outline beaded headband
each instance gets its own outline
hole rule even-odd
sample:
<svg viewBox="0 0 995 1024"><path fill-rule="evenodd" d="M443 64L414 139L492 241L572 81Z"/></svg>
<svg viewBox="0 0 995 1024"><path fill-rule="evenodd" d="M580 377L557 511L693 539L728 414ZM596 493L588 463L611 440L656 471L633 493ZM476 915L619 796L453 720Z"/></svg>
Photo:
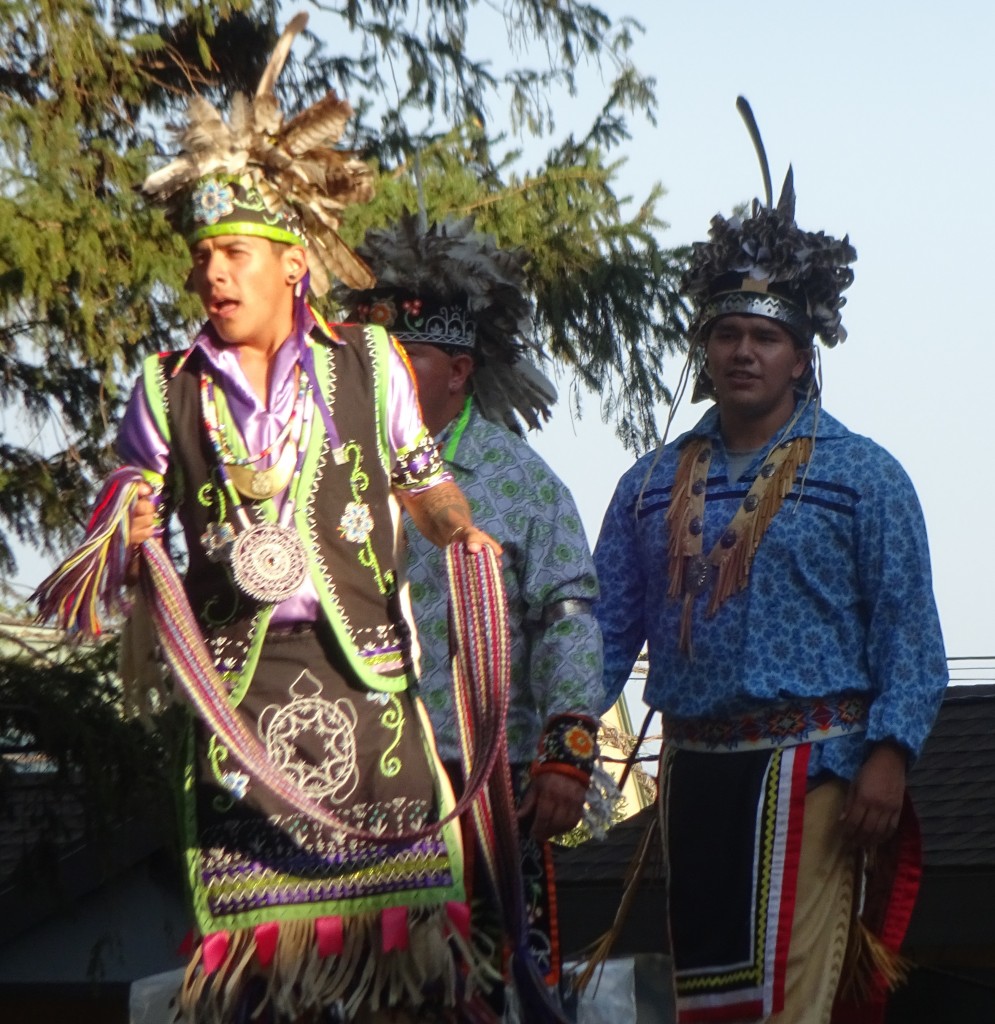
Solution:
<svg viewBox="0 0 995 1024"><path fill-rule="evenodd" d="M192 246L202 239L227 235L251 235L293 245L306 246L305 233L300 219L292 209L270 211L249 175L241 176L206 177L199 180L182 209L183 233L188 245Z"/></svg>
<svg viewBox="0 0 995 1024"><path fill-rule="evenodd" d="M424 343L475 350L477 342L476 322L464 305L454 302L444 304L414 295L402 297L402 293L385 293L381 295L375 291L352 307L352 315L358 322L377 324L386 328L401 342Z"/></svg>

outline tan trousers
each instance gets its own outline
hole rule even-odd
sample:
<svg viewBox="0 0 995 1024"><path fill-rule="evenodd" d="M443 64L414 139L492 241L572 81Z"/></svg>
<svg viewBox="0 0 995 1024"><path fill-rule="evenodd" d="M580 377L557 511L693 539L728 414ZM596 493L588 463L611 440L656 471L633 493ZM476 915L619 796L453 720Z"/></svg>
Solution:
<svg viewBox="0 0 995 1024"><path fill-rule="evenodd" d="M845 782L833 780L817 787L806 795L796 901L786 973L784 1010L765 1019L771 1024L828 1024L843 964L849 930L854 881L853 853L844 847L839 820L847 789Z"/></svg>
<svg viewBox="0 0 995 1024"><path fill-rule="evenodd" d="M764 1024L828 1024L843 965L849 931L854 881L854 854L844 847L839 820L847 789L846 783L835 779L817 787L806 795L795 908L786 970L784 1009L764 1019ZM755 1019L736 1024L758 1024Z"/></svg>

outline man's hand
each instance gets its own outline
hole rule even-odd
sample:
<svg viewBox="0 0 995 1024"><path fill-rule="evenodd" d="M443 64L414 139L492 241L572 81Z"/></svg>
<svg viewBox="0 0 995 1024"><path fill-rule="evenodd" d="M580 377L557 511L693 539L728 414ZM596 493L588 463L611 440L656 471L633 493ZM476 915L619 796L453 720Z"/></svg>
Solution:
<svg viewBox="0 0 995 1024"><path fill-rule="evenodd" d="M151 499L153 491L149 484L143 482L138 484L138 496L132 506L130 513L130 534L131 554L125 576L127 584L134 584L138 578L138 549L143 542L153 536L155 529L155 507Z"/></svg>
<svg viewBox="0 0 995 1024"><path fill-rule="evenodd" d="M137 547L154 534L155 524L155 507L151 499L152 489L148 483L141 482L137 485L138 495L131 509L130 520L130 538L132 546Z"/></svg>
<svg viewBox="0 0 995 1024"><path fill-rule="evenodd" d="M469 526L459 530L453 538L453 542L465 542L469 551L473 553L478 553L485 547L489 547L500 560L503 550L499 543L481 530L474 526Z"/></svg>
<svg viewBox="0 0 995 1024"><path fill-rule="evenodd" d="M542 843L575 827L582 818L587 787L577 779L554 772L542 772L531 779L517 814L519 820L525 822L532 818L530 834L537 842Z"/></svg>
<svg viewBox="0 0 995 1024"><path fill-rule="evenodd" d="M840 819L846 840L854 845L866 848L875 846L891 837L897 827L905 793L907 751L900 745L891 741L884 741L875 746L850 785Z"/></svg>

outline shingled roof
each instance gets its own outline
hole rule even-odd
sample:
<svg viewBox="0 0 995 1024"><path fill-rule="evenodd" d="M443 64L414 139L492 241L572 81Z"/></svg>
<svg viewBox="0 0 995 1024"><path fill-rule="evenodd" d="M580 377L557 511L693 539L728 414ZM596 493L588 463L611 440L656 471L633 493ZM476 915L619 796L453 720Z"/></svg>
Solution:
<svg viewBox="0 0 995 1024"><path fill-rule="evenodd" d="M920 758L910 774L909 785L922 827L925 866L927 870L942 868L995 868L995 683L972 685L952 684L948 689L936 723Z"/></svg>

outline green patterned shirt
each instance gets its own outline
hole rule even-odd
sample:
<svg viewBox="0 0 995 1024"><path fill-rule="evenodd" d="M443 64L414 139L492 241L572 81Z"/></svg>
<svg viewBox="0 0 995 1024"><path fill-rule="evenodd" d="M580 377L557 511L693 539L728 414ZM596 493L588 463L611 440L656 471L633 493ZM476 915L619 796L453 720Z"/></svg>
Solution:
<svg viewBox="0 0 995 1024"><path fill-rule="evenodd" d="M564 601L592 602L599 592L590 550L576 506L568 490L529 445L504 427L488 422L475 408L453 452L446 445L453 423L438 437L446 465L470 502L474 523L504 546L503 572L508 601L512 651L512 690L508 721L509 757L514 764L533 760L544 723L551 715L570 712L596 716L603 699L601 634L587 604L561 606ZM409 543L408 575L421 652L421 691L434 726L441 759L458 762L459 748L449 663L448 590L444 553L413 528L407 530Z"/></svg>

